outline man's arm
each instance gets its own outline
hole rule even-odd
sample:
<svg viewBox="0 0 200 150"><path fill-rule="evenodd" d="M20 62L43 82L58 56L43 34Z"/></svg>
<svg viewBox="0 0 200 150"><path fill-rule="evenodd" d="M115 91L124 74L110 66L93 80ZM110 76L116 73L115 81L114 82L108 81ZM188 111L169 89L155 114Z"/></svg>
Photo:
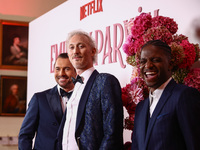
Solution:
<svg viewBox="0 0 200 150"><path fill-rule="evenodd" d="M37 131L38 123L38 102L36 94L35 93L31 100L29 104L28 109L25 116L19 133L18 146L19 150L32 150L32 141L35 135L36 129Z"/></svg>
<svg viewBox="0 0 200 150"><path fill-rule="evenodd" d="M187 148L188 149L192 150L196 150L200 148L200 141L199 143L200 135L200 94L196 89L190 88L188 88L184 91L183 91L178 104L178 117L182 132L182 133L184 137Z"/></svg>
<svg viewBox="0 0 200 150"><path fill-rule="evenodd" d="M102 97L101 102L102 104L103 120L104 137L101 144L100 149L115 149L115 150L119 149L119 150L123 149L123 108L121 96L121 87L118 80L113 76L111 75L109 76L108 76L103 86L101 97Z"/></svg>

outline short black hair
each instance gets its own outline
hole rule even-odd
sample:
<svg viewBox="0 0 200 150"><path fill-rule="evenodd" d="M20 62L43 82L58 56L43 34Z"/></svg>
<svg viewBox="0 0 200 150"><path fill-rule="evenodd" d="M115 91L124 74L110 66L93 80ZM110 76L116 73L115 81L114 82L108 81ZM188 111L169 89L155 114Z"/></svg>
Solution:
<svg viewBox="0 0 200 150"><path fill-rule="evenodd" d="M56 59L54 65L54 67L58 58L69 59L68 54L69 53L60 53Z"/></svg>
<svg viewBox="0 0 200 150"><path fill-rule="evenodd" d="M69 58L68 53L61 53L61 55L60 53L56 59L57 60L59 58Z"/></svg>
<svg viewBox="0 0 200 150"><path fill-rule="evenodd" d="M55 63L54 64L54 68L56 63L56 62L58 58L67 59L69 59L68 53L61 53L61 55L60 53L56 59ZM75 71L76 72L75 68L73 67ZM73 66L73 65L72 64L72 66Z"/></svg>
<svg viewBox="0 0 200 150"><path fill-rule="evenodd" d="M169 45L164 42L160 40L153 40L149 41L142 46L141 50L145 47L149 45L153 45L159 47L165 52L166 52L166 54L169 58L170 60L171 58L171 49Z"/></svg>

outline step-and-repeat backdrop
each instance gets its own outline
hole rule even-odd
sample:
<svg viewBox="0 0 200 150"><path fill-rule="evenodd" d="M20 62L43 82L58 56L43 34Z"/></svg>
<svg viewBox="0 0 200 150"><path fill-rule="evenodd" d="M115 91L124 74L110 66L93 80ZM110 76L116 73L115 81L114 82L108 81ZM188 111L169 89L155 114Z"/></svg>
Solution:
<svg viewBox="0 0 200 150"><path fill-rule="evenodd" d="M128 21L144 12L153 14L152 16L160 15L172 18L178 23L179 27L178 32L189 36L189 40L193 42L198 42L194 37L194 28L195 20L200 17L200 13L199 8L200 4L200 0L120 0L69 0L64 3L36 19L29 24L29 45L28 68L28 79L27 102L28 103L34 93L50 88L56 85L54 78L53 65L58 54L62 52L67 52L65 41L68 34L73 30L80 29L90 33L97 43L98 49L98 62L94 67L100 72L106 72L115 75L119 80L122 87L129 83L132 71L132 67L126 63L126 56L123 51L122 46L127 36L127 27L126 25ZM130 140L130 131L124 130L124 140L125 142Z"/></svg>

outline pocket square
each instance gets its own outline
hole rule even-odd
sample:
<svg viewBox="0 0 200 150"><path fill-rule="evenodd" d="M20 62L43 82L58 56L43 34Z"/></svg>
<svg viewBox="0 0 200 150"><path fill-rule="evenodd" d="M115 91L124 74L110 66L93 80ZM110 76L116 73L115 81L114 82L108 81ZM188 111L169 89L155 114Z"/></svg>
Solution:
<svg viewBox="0 0 200 150"><path fill-rule="evenodd" d="M157 119L158 119L168 114L169 113L165 113L161 114L158 116L157 115Z"/></svg>

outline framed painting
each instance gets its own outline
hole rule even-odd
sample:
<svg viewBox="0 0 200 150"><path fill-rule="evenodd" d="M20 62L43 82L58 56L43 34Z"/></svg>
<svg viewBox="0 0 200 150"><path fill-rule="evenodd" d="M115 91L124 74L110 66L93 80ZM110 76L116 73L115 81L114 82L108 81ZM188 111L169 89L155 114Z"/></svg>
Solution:
<svg viewBox="0 0 200 150"><path fill-rule="evenodd" d="M26 111L26 104L27 86L27 77L9 76L1 76L1 86L0 90L1 92L0 111L2 116L24 116Z"/></svg>
<svg viewBox="0 0 200 150"><path fill-rule="evenodd" d="M28 23L24 22L20 22L8 21L0 20L0 68L3 69L10 69L23 70L27 70L28 54Z"/></svg>

